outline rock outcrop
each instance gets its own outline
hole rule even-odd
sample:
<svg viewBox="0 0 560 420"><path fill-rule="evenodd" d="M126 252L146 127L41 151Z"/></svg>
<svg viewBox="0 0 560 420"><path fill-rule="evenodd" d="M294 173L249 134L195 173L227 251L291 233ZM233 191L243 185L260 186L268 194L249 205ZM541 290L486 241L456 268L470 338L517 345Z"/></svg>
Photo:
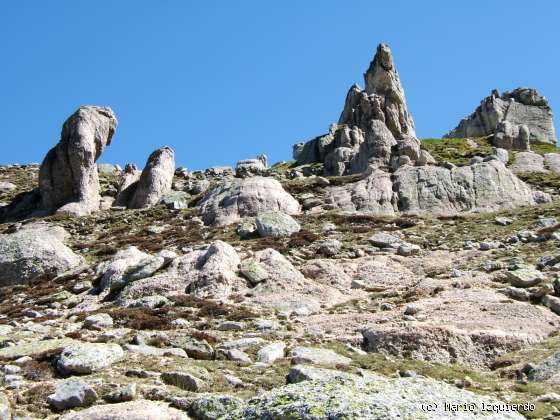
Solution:
<svg viewBox="0 0 560 420"><path fill-rule="evenodd" d="M382 420L424 418L451 419L451 418L474 419L482 416L489 420L524 419L519 413L503 411L497 412L487 411L482 407L496 407L505 404L497 399L481 396L466 390L461 390L449 384L423 377L405 378L385 378L377 375L366 373L364 378L335 371L330 375L322 374L326 379L302 382L281 387L257 396L238 409L223 417L236 420L248 419L297 418L305 419L348 418L359 420ZM448 411L442 402L452 405L472 407L472 411L468 410ZM428 416L422 408L427 406L432 410Z"/></svg>
<svg viewBox="0 0 560 420"><path fill-rule="evenodd" d="M465 211L494 211L499 209L536 204L544 199L549 200L548 195L537 195L498 160L496 159L460 167L447 167L431 165L419 167L405 165L396 170L392 175L381 170L373 169L365 173L363 179L345 186L327 188L326 203L329 208L389 215L399 213L423 213L450 214Z"/></svg>
<svg viewBox="0 0 560 420"><path fill-rule="evenodd" d="M136 165L132 164L127 164L122 174L119 182L119 186L115 203L116 206L126 207L131 200L136 190L142 172L137 169Z"/></svg>
<svg viewBox="0 0 560 420"><path fill-rule="evenodd" d="M380 43L374 58L364 76L365 82L365 91L356 85L352 86L347 95L344 108L337 124L331 126L329 133L305 143L294 146L294 158L301 164L323 162L325 175L344 175L365 172L370 165L383 169L395 168L405 163L414 163L422 165L434 162L428 152L421 150L420 143L416 137L413 120L407 109L404 92L389 47Z"/></svg>
<svg viewBox="0 0 560 420"><path fill-rule="evenodd" d="M394 173L394 188L398 193L398 207L401 212L439 213L454 213L462 211L494 211L500 209L535 204L537 202L531 189L516 177L498 160L479 163L462 167L447 168L435 166L418 167L404 166Z"/></svg>
<svg viewBox="0 0 560 420"><path fill-rule="evenodd" d="M241 160L237 162L236 169L236 177L243 177L259 175L264 175L268 168L268 159L265 154L261 154L255 159L251 159Z"/></svg>
<svg viewBox="0 0 560 420"><path fill-rule="evenodd" d="M166 146L153 152L149 157L145 167L136 185L130 202L127 208L137 209L148 208L157 204L163 196L163 195L171 190L175 166L174 151L169 147Z"/></svg>
<svg viewBox="0 0 560 420"><path fill-rule="evenodd" d="M510 92L505 92L501 94L495 89L490 96L486 97L472 114L460 121L459 125L443 137L452 138L481 137L496 134L497 147L511 148L525 150L527 133L530 144L541 143L556 144L557 139L553 122L553 116L551 108L547 100L534 89L524 88L518 88ZM508 126L504 127L501 123L508 122Z"/></svg>
<svg viewBox="0 0 560 420"><path fill-rule="evenodd" d="M284 190L279 182L271 178L257 177L227 180L207 194L200 203L199 212L205 224L212 224L227 225L238 221L245 217L253 217L264 211L279 211L291 215L300 214L300 205L291 195Z"/></svg>
<svg viewBox="0 0 560 420"><path fill-rule="evenodd" d="M97 405L81 411L75 412L71 412L60 417L61 420L118 420L122 419L133 420L188 420L189 416L178 410L170 407L167 404L145 400L134 401L115 404Z"/></svg>
<svg viewBox="0 0 560 420"><path fill-rule="evenodd" d="M84 261L62 242L69 236L63 228L41 224L31 224L14 233L0 235L0 287L9 285L26 284L45 277L53 277L80 265Z"/></svg>
<svg viewBox="0 0 560 420"><path fill-rule="evenodd" d="M41 166L39 177L39 188L41 196L41 207L48 212L54 212L76 216L86 215L98 209L100 205L100 199L98 173L96 162L106 147L110 144L117 125L117 120L112 110L108 107L82 106L71 116L67 119L63 126L59 143L48 152Z"/></svg>

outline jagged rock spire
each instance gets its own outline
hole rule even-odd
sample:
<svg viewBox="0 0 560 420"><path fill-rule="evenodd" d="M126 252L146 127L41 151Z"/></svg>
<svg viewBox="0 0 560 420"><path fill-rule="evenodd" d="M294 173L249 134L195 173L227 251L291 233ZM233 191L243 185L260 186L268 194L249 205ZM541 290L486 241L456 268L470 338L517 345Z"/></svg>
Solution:
<svg viewBox="0 0 560 420"><path fill-rule="evenodd" d="M415 136L414 122L410 114L408 113L404 91L401 84L398 72L395 67L394 62L390 48L384 44L379 44L374 58L364 76L365 84L365 92L369 95L377 95L381 103L381 106L385 115L385 122L388 127L396 138L400 138L408 136Z"/></svg>
<svg viewBox="0 0 560 420"><path fill-rule="evenodd" d="M365 91L355 84L351 86L345 100L345 105L338 122L327 135L317 138L305 144L299 144L294 149L294 157L299 163L324 162L324 172L329 175L340 175L364 172L371 166L385 170L393 170L404 164L421 165L435 163L427 151L421 150L420 141L416 138L413 120L407 110L405 97L390 49L385 44L379 44L374 58L364 76L366 85Z"/></svg>

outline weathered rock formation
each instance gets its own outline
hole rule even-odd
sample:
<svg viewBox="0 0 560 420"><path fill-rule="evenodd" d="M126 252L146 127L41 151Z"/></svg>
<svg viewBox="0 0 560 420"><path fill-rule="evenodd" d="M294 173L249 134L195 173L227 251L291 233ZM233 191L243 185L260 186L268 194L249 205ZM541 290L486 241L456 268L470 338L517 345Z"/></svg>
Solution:
<svg viewBox="0 0 560 420"><path fill-rule="evenodd" d="M142 172L137 169L136 165L132 164L127 164L122 174L119 182L119 186L115 203L116 206L126 207L131 200L133 196L139 181Z"/></svg>
<svg viewBox="0 0 560 420"><path fill-rule="evenodd" d="M421 149L419 140L415 136L414 123L407 109L404 91L394 64L390 49L381 43L373 60L364 76L365 82L365 91L355 84L350 88L338 124L332 125L328 134L316 138L306 143L294 145L294 157L300 164L320 162L324 164L325 175L348 175L366 171L369 165L386 170L407 163L422 165L433 162L432 156Z"/></svg>
<svg viewBox="0 0 560 420"><path fill-rule="evenodd" d="M157 204L164 195L171 190L175 166L174 151L169 147L166 146L153 152L149 157L145 167L136 183L134 183L135 172L133 168L129 168L121 185L121 192L123 192L129 189L134 189L127 207L133 209L149 208ZM125 200L119 196L116 200L121 203ZM126 189L122 187L125 183L129 183Z"/></svg>
<svg viewBox="0 0 560 420"><path fill-rule="evenodd" d="M39 223L34 223L23 227L14 233L0 235L0 287L21 284L26 284L37 280L55 276L76 267L84 260L64 244L64 240L69 236L63 228Z"/></svg>
<svg viewBox="0 0 560 420"><path fill-rule="evenodd" d="M549 197L535 193L524 183L514 176L498 159L488 161L461 167L446 167L433 165L420 167L405 165L396 170L392 175L380 170L371 170L365 174L362 180L345 186L328 188L326 202L331 208L349 211L356 211L390 215L398 212L409 213L426 213L447 214L465 211L494 211L500 209L535 204Z"/></svg>
<svg viewBox="0 0 560 420"><path fill-rule="evenodd" d="M238 161L236 167L236 177L243 177L259 175L263 175L268 168L268 159L265 154L261 154L255 159L247 159Z"/></svg>
<svg viewBox="0 0 560 420"><path fill-rule="evenodd" d="M556 144L556 137L551 107L545 97L539 95L535 89L523 88L518 88L510 92L505 92L501 94L495 89L490 96L482 100L474 113L460 121L459 125L443 137L450 138L481 137L496 134L497 147L525 150L527 138L531 144L540 143ZM505 127L502 123L508 123Z"/></svg>
<svg viewBox="0 0 560 420"><path fill-rule="evenodd" d="M48 152L41 166L39 177L39 186L43 210L77 216L86 215L98 209L100 205L99 183L96 162L106 147L110 144L117 125L117 120L112 110L108 107L82 106L71 116L67 119L63 126L59 143Z"/></svg>
<svg viewBox="0 0 560 420"><path fill-rule="evenodd" d="M252 217L266 211L279 211L291 215L300 214L300 205L291 195L284 190L279 182L271 178L257 177L226 181L208 193L202 200L199 206L200 215L206 224L217 224L224 225L234 223L245 217Z"/></svg>

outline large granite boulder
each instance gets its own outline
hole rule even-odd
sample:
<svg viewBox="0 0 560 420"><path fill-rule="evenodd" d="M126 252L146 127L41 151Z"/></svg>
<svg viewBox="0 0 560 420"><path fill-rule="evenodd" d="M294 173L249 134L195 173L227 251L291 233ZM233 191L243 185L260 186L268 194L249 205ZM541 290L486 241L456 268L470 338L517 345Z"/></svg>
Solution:
<svg viewBox="0 0 560 420"><path fill-rule="evenodd" d="M481 103L471 115L461 120L458 126L443 137L452 138L481 137L495 134L500 123L507 121L512 126L526 126L529 132L529 140L531 144L538 143L556 144L557 139L553 122L553 116L551 108L547 100L534 89L526 88L518 88L510 92L505 92L501 95L496 89L487 97L483 99ZM510 144L515 149L516 143ZM504 147L504 145L496 147Z"/></svg>
<svg viewBox="0 0 560 420"><path fill-rule="evenodd" d="M398 196L393 190L393 185L390 173L374 168L370 168L361 180L348 185L338 186L328 188L325 200L326 205L332 208L348 211L358 211L379 214L390 215L394 214L397 209L397 202Z"/></svg>
<svg viewBox="0 0 560 420"><path fill-rule="evenodd" d="M117 125L117 120L112 110L108 107L82 106L66 120L63 126L59 143L48 152L41 166L39 174L39 188L41 196L41 205L43 210L77 216L86 215L100 208L100 200L98 170L95 163L106 147L110 144Z"/></svg>
<svg viewBox="0 0 560 420"><path fill-rule="evenodd" d="M547 172L547 169L545 167L545 161L544 157L539 154L532 152L520 152L515 155L514 161L510 167L510 170L515 173L530 172Z"/></svg>
<svg viewBox="0 0 560 420"><path fill-rule="evenodd" d="M60 420L120 420L124 419L131 420L188 420L190 417L186 414L163 403L145 400L134 401L115 404L96 405L87 409L76 412L71 412L60 417Z"/></svg>
<svg viewBox="0 0 560 420"><path fill-rule="evenodd" d="M403 165L392 174L375 169L370 169L361 180L347 185L327 188L326 203L328 208L390 215L398 212L411 213L424 213L451 214L463 211L494 211L500 209L534 204L550 197L546 195L538 198L529 187L515 176L501 161L497 159L461 167L447 167L430 165L424 166Z"/></svg>
<svg viewBox="0 0 560 420"><path fill-rule="evenodd" d="M428 213L454 213L462 211L492 211L526 205L536 204L536 200L531 189L514 175L498 159L461 167L454 167L450 169L437 166L416 167L404 166L395 172L393 188L398 194L398 207L401 212Z"/></svg>
<svg viewBox="0 0 560 420"><path fill-rule="evenodd" d="M237 275L240 263L240 259L233 246L221 241L214 241L206 249L194 250L174 259L168 267L149 277L140 278L133 281L129 281L119 295L118 304L125 306L133 306L137 303L154 296L162 297L169 297L189 293L199 298L226 299L233 294L243 292L246 288L246 281ZM125 280L129 279L133 271L126 271ZM157 261L157 256L150 261ZM142 265L137 263L136 267Z"/></svg>
<svg viewBox="0 0 560 420"><path fill-rule="evenodd" d="M238 221L245 217L253 217L262 212L271 211L279 211L291 215L300 214L300 206L296 199L284 190L278 180L256 176L242 179L225 180L218 186L205 195L199 205L199 212L205 224L227 225Z"/></svg>
<svg viewBox="0 0 560 420"><path fill-rule="evenodd" d="M169 147L166 146L153 152L149 157L145 167L141 174L137 183L134 188L134 192L128 204L128 208L135 209L149 208L157 204L164 195L171 190L175 168L174 150Z"/></svg>
<svg viewBox="0 0 560 420"><path fill-rule="evenodd" d="M14 233L0 235L0 287L19 284L26 284L45 277L53 277L57 275L80 265L84 261L63 243L68 234L63 228L38 223L26 226Z"/></svg>
<svg viewBox="0 0 560 420"><path fill-rule="evenodd" d="M524 419L522 415L512 411L486 411L483 407L494 407L504 403L494 398L479 395L433 379L421 377L403 378L388 378L368 373L362 378L347 373L336 375L334 371L332 375L322 374L327 379L302 382L288 385L265 392L250 400L242 407L235 410L220 418L233 420L282 419L292 418L303 419L331 419L346 418L360 420L423 419L431 418L444 419L477 419L481 417L489 420ZM466 410L460 409L454 411L450 409L451 405L470 408Z"/></svg>
<svg viewBox="0 0 560 420"><path fill-rule="evenodd" d="M493 141L493 146L507 150L513 150L526 151L530 150L530 131L527 125L523 124L517 125L506 120L498 123Z"/></svg>
<svg viewBox="0 0 560 420"><path fill-rule="evenodd" d="M371 166L385 170L397 167L405 163L415 163L421 165L434 162L428 152L421 149L419 140L415 136L414 122L407 109L404 92L389 47L380 43L374 58L364 76L365 82L365 91L355 84L351 87L346 97L344 108L337 124L331 126L328 134L294 146L294 158L301 164L320 162L324 164L324 174L337 176L364 172Z"/></svg>

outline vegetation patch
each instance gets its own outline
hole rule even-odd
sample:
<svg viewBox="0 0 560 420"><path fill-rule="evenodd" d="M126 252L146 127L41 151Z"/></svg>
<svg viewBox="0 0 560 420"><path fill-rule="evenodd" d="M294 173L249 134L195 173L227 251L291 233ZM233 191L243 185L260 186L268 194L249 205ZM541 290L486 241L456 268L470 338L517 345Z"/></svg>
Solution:
<svg viewBox="0 0 560 420"><path fill-rule="evenodd" d="M522 172L516 174L518 178L531 185L540 189L552 189L556 190L560 189L560 173L548 172Z"/></svg>
<svg viewBox="0 0 560 420"><path fill-rule="evenodd" d="M447 138L443 139L429 138L420 140L422 148L426 150L438 161L447 161L460 166L469 164L470 159L476 156L483 157L491 154L492 150L492 146L490 143L490 137L484 137L480 138L469 139L457 138Z"/></svg>

